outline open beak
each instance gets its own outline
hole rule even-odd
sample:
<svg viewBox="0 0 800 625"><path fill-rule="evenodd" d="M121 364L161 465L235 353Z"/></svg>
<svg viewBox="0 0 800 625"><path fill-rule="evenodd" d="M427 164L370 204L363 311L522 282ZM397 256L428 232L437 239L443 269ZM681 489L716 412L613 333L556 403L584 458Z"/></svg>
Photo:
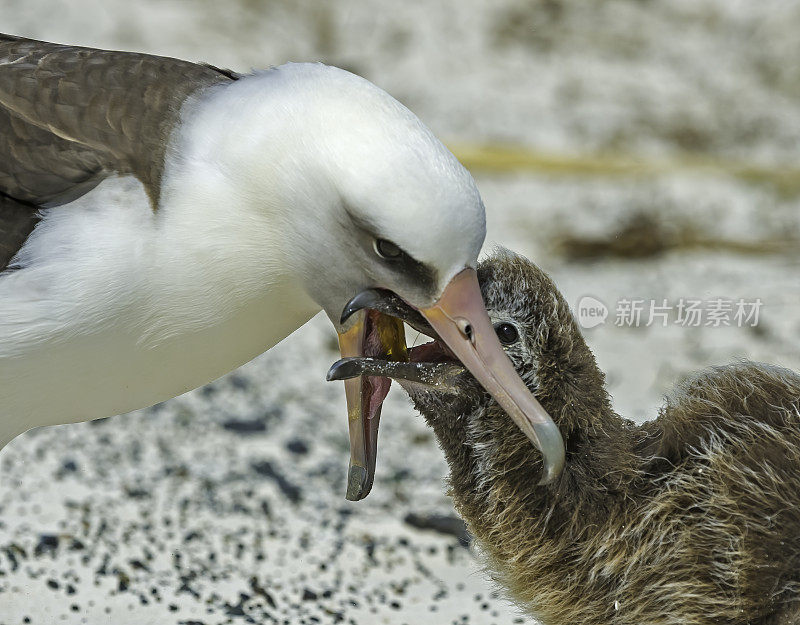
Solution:
<svg viewBox="0 0 800 625"><path fill-rule="evenodd" d="M456 275L447 286L439 299L432 307L419 310L439 336L477 380L493 397L541 452L543 457L544 466L540 484L550 483L559 475L565 463L565 451L563 439L558 428L548 414L527 388L500 344L485 308L475 270L468 267Z"/></svg>
<svg viewBox="0 0 800 625"><path fill-rule="evenodd" d="M391 381L388 377L360 376L344 381L347 406L351 453L348 475L346 498L352 501L361 500L370 492L374 479L377 448L377 437L382 403L388 393ZM403 320L371 310L360 310L352 314L357 317L349 330L339 334L340 350L343 358L369 356L377 356L387 360L407 360Z"/></svg>
<svg viewBox="0 0 800 625"><path fill-rule="evenodd" d="M341 323L358 314L349 330L338 336L343 359L366 356L396 361L408 361L401 318L412 326L442 341L509 415L543 455L543 471L540 484L550 483L559 475L565 463L565 448L560 431L548 414L527 388L500 344L485 308L475 270L468 267L457 274L449 283L438 300L429 308L414 310L394 293L372 289L358 294L345 306ZM350 430L351 456L348 478L347 499L360 500L369 493L374 477L380 407L389 387L389 377L360 376L345 380Z"/></svg>

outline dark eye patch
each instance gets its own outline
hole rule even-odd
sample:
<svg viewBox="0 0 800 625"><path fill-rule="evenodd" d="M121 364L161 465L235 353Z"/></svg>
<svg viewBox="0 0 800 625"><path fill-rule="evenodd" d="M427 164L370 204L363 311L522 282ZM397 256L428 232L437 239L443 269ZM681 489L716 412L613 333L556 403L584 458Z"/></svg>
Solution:
<svg viewBox="0 0 800 625"><path fill-rule="evenodd" d="M509 345L514 343L518 340L519 336L517 328L513 324L505 322L495 324L494 328L500 342L505 345Z"/></svg>
<svg viewBox="0 0 800 625"><path fill-rule="evenodd" d="M372 245L375 253L396 271L406 276L420 291L435 294L438 280L438 273L435 268L416 260L394 243L386 239L377 236L378 228L366 218L356 214L345 205L345 211L350 219L350 223L360 230L364 236L372 240Z"/></svg>
<svg viewBox="0 0 800 625"><path fill-rule="evenodd" d="M374 248L376 253L396 270L400 272L416 283L418 287L426 291L433 292L436 286L437 274L433 268L422 263L413 258L394 243L386 239L376 238L374 242Z"/></svg>

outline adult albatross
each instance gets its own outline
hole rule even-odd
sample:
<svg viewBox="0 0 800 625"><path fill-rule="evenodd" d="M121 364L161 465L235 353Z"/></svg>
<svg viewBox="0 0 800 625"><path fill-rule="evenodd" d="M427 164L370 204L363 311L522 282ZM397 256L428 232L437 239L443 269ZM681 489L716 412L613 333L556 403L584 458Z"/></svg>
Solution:
<svg viewBox="0 0 800 625"><path fill-rule="evenodd" d="M0 447L30 427L91 419L125 412L170 398L215 379L264 352L323 308L339 333L342 355L406 358L401 321L391 315L398 301L408 304L420 314L540 449L546 461L543 482L553 478L563 463L563 444L556 427L517 375L496 338L482 302L474 268L485 234L484 207L473 180L457 160L408 109L366 80L342 70L318 64L289 64L245 75L171 58L60 45L0 34L0 434ZM360 499L370 491L374 472L379 410L390 380L366 377L346 382L351 442L348 499Z"/></svg>

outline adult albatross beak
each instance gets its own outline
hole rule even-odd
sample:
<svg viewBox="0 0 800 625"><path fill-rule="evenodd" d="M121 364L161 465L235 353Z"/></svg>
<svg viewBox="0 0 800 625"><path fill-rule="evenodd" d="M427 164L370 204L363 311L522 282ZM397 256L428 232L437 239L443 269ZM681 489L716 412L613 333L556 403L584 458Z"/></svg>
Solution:
<svg viewBox="0 0 800 625"><path fill-rule="evenodd" d="M564 443L560 431L548 414L527 388L500 344L485 308L475 270L467 267L452 279L439 298L431 307L414 310L393 293L372 289L358 294L346 306L342 316L342 322L358 315L349 330L339 335L342 357L377 357L386 360L407 360L402 323L394 314L429 335L431 328L484 388L488 391L540 451L543 457L543 471L540 484L549 483L557 477L565 463ZM388 378L364 376L345 380L350 430L351 456L348 478L347 499L359 500L368 494L374 478L378 426L381 403L388 392L390 382Z"/></svg>
<svg viewBox="0 0 800 625"><path fill-rule="evenodd" d="M366 376L344 380L345 385L351 453L348 475L346 498L352 501L361 500L369 494L374 480L377 448L377 437L382 403L388 393L391 381L387 378ZM355 320L347 331L339 334L339 343L342 357L378 356L387 360L408 360L402 320L371 310L360 310L352 314Z"/></svg>

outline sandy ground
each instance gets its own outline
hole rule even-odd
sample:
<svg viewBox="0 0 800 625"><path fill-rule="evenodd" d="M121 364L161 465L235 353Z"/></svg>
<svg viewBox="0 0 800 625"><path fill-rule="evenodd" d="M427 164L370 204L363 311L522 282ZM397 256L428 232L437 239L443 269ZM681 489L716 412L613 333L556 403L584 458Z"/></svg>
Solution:
<svg viewBox="0 0 800 625"><path fill-rule="evenodd" d="M607 374L617 410L640 421L654 416L662 397L683 373L745 356L800 369L799 197L793 185L690 166L697 156L771 168L797 167L800 136L800 83L796 64L800 3L779 1L645 0L438 3L246 1L237 2L0 0L0 31L65 42L140 50L208 61L242 71L290 60L321 60L355 70L398 96L451 145L512 144L541 153L584 156L597 164L594 174L474 171L488 210L488 246L500 243L529 256L549 271L572 304L589 294L610 308L607 322L585 332ZM431 435L400 392L392 391L384 408L377 482L370 498L354 505L343 499L348 444L342 388L324 381L325 370L336 358L334 335L325 319L317 318L273 350L222 380L157 407L106 420L29 432L0 452L0 625L47 623L215 625L219 623L531 623L487 580L473 546L466 547L442 484L447 469ZM680 298L762 300L757 327L682 327L674 322L637 327L615 326L615 305L620 299L665 300L674 305ZM604 153L650 162L691 163L681 168L656 167L646 175L612 175L602 169ZM444 532L415 527L442 516Z"/></svg>

